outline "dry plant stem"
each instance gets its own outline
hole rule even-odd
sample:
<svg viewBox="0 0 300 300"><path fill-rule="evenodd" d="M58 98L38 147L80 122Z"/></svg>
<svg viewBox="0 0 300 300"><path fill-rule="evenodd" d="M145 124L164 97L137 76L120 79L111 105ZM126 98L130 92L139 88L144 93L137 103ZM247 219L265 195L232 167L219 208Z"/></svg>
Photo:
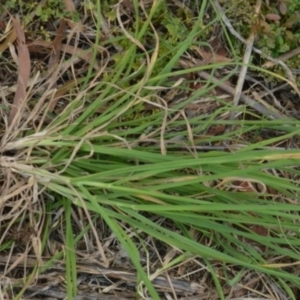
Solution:
<svg viewBox="0 0 300 300"><path fill-rule="evenodd" d="M13 105L9 115L8 121L8 125L11 125L19 111L22 103L25 99L26 93L26 89L30 75L31 65L30 57L28 49L26 45L25 35L18 18L12 18L13 24L17 35L18 43L17 47L18 51L18 65L19 71L16 90L13 102Z"/></svg>
<svg viewBox="0 0 300 300"><path fill-rule="evenodd" d="M288 87L288 83L284 83L272 89L267 88L261 81L257 80L251 76L247 74L245 78L246 78L247 81L252 82L254 83L252 84L258 85L262 87L264 91L259 92L259 96L262 98L268 95L270 95L273 99L273 101L277 101L275 98L274 93L278 91L282 90ZM279 105L278 108L282 109L281 105L280 107Z"/></svg>
<svg viewBox="0 0 300 300"><path fill-rule="evenodd" d="M278 57L277 59L283 61L287 60L296 56L300 54L300 47L297 48L286 53ZM269 68L274 66L278 63L271 61L266 62L263 66L265 68Z"/></svg>
<svg viewBox="0 0 300 300"><path fill-rule="evenodd" d="M247 72L252 50L255 37L256 34L254 29L252 29L250 33L250 35L246 43L246 48L243 59L243 65L241 68L237 84L235 91L233 102L234 107L238 106L240 98L242 93L242 89L244 84L245 78ZM255 9L255 13L257 16L259 12L261 7L261 0L257 0L256 6ZM235 118L235 112L231 110L229 117L230 121L231 120Z"/></svg>
<svg viewBox="0 0 300 300"><path fill-rule="evenodd" d="M256 85L261 86L264 90L264 91L255 94L261 99L261 103L263 101L263 97L267 95L271 95L270 96L272 99L272 105L273 105L282 112L285 110L277 99L274 94L274 91L267 88L261 81L257 80L249 75L247 74L245 77L248 82L253 82L253 85L247 90L249 90L251 91ZM285 87L288 87L288 85L289 84L285 83ZM265 103L267 102L263 102L263 105L267 106ZM279 88L280 90L281 88L282 84ZM254 99L257 99L257 97L254 97ZM254 92L252 92L252 96ZM264 96L262 96L263 94Z"/></svg>
<svg viewBox="0 0 300 300"><path fill-rule="evenodd" d="M278 119L282 119L286 118L286 117L276 110L272 108L272 110L267 108L256 101L250 97L245 95L242 92L239 99L245 104L249 106L261 114L269 118ZM225 83L221 83L220 80L214 77L210 74L204 71L203 71L196 73L202 78L210 81L226 92L233 96L235 92L235 90L227 84Z"/></svg>
<svg viewBox="0 0 300 300"><path fill-rule="evenodd" d="M265 54L260 50L254 47L251 49L256 53L264 57L270 61L276 64L279 64L286 72L286 74L289 80L288 81L291 86L292 86L299 96L300 96L300 92L294 77L291 71L286 65L284 62L278 59L275 59L270 56ZM222 17L222 19L224 23L232 35L245 44L246 44L246 40L234 29L229 20L226 16L223 10L218 1L219 0L214 0L214 5L218 12Z"/></svg>

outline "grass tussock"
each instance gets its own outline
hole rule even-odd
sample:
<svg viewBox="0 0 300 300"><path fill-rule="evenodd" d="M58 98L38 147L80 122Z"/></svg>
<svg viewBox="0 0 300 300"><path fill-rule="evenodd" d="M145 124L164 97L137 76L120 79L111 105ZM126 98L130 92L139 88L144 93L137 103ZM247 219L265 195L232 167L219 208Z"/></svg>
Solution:
<svg viewBox="0 0 300 300"><path fill-rule="evenodd" d="M33 28L34 22L22 23L22 19L5 14L7 38L0 44L3 60L1 71L9 75L1 86L1 111L3 118L1 125L0 270L0 294L3 299L33 299L37 297L51 297L55 299L135 299L230 299L248 297L266 299L296 299L299 292L299 210L299 121L295 116L296 106L284 106L276 97L276 92L266 93L267 88L256 88L252 85L256 70L263 71L262 67L241 60L233 45L233 38L213 1L186 3L158 1L123 1L109 4L105 1L86 1L76 6L66 6L69 15L52 23L47 19L52 42L36 38L25 30ZM269 75L277 76L297 94L297 86L292 78L265 71ZM38 70L33 61L45 64ZM240 75L246 64L245 76Z"/></svg>

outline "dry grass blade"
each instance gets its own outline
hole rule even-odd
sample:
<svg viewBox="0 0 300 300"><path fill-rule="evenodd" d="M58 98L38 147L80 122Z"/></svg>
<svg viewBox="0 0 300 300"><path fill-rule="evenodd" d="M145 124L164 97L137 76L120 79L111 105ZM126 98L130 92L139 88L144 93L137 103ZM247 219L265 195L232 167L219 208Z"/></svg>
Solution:
<svg viewBox="0 0 300 300"><path fill-rule="evenodd" d="M297 48L292 50L278 57L278 60L284 61L294 57L300 54L300 47ZM273 61L267 61L262 67L266 68L270 68L276 65L277 63Z"/></svg>

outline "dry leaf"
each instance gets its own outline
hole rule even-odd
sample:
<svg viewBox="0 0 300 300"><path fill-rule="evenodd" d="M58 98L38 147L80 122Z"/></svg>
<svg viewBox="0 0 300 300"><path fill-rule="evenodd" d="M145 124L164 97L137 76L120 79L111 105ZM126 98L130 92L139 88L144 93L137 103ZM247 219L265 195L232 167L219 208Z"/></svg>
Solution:
<svg viewBox="0 0 300 300"><path fill-rule="evenodd" d="M292 28L294 26L299 22L300 15L300 11L299 13L298 11L294 13L284 24L284 26L288 28Z"/></svg>
<svg viewBox="0 0 300 300"><path fill-rule="evenodd" d="M210 127L207 133L207 134L211 136L215 136L221 134L225 132L226 126L224 125L217 125L219 126L214 126Z"/></svg>
<svg viewBox="0 0 300 300"><path fill-rule="evenodd" d="M232 59L222 55L219 55L219 54L206 51L197 47L196 49L195 47L196 52L198 52L198 54L202 56L202 57L206 63L206 64L213 63L220 63L231 62L232 60Z"/></svg>
<svg viewBox="0 0 300 300"><path fill-rule="evenodd" d="M67 19L67 23L70 28L80 32L84 32L84 28L81 22L77 23L72 22L74 21L68 20ZM70 12L71 14L76 11L76 9L75 4L73 0L64 0L66 10ZM76 5L78 5L77 3Z"/></svg>
<svg viewBox="0 0 300 300"><path fill-rule="evenodd" d="M60 44L62 45L57 45L58 49L63 52L65 52L72 55L72 56L76 56L90 64L93 53L93 49L91 48L84 50L78 48L74 46L65 44ZM52 43L50 42L45 41L41 40L37 40L27 45L30 52L38 52L44 51L40 48L52 48ZM98 71L100 68L98 64L94 62L93 68Z"/></svg>
<svg viewBox="0 0 300 300"><path fill-rule="evenodd" d="M123 0L122 3L121 3L124 8L125 9L129 11L130 12L134 12L134 7L131 0Z"/></svg>
<svg viewBox="0 0 300 300"><path fill-rule="evenodd" d="M31 64L29 53L28 49L25 43L25 35L18 18L12 18L13 24L16 32L18 45L17 43L19 71L17 83L17 87L14 99L12 108L9 115L8 124L10 125L13 121L17 114L18 110L21 106L22 101L25 99L26 93L26 88L30 76Z"/></svg>
<svg viewBox="0 0 300 300"><path fill-rule="evenodd" d="M261 236L266 236L270 235L268 233L268 229L260 225L254 225L250 226L250 229L257 234Z"/></svg>
<svg viewBox="0 0 300 300"><path fill-rule="evenodd" d="M52 43L52 52L49 59L48 65L48 69L51 74L54 70L55 66L59 63L60 55L60 51L66 27L66 22L63 18L60 22L60 24L55 37ZM53 111L54 107L55 107L58 100L57 98L57 101L52 101L49 107L49 112ZM54 83L50 83L50 88L52 88L56 87L56 82L52 82Z"/></svg>
<svg viewBox="0 0 300 300"><path fill-rule="evenodd" d="M73 1L74 0L64 0L66 9L71 12L74 12L75 10L75 5Z"/></svg>
<svg viewBox="0 0 300 300"><path fill-rule="evenodd" d="M51 71L56 64L58 64L60 56L60 52L63 38L64 38L64 34L66 27L66 22L65 20L61 20L60 23L59 28L58 28L54 39L52 43L52 52L49 59L48 66L48 70Z"/></svg>
<svg viewBox="0 0 300 300"><path fill-rule="evenodd" d="M282 15L285 15L287 11L287 7L285 3L281 2L279 5L279 10Z"/></svg>
<svg viewBox="0 0 300 300"><path fill-rule="evenodd" d="M266 16L265 14L265 18L268 20L273 21L278 21L282 18L278 15L276 14L268 14Z"/></svg>
<svg viewBox="0 0 300 300"><path fill-rule="evenodd" d="M251 184L247 181L234 181L233 183L235 187L236 187L239 192L253 192L254 190L252 184Z"/></svg>

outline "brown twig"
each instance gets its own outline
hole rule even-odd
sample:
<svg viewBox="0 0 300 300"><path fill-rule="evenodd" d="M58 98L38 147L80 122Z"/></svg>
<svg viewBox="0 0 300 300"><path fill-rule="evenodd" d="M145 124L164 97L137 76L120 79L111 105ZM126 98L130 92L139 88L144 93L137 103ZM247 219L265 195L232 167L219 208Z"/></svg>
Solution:
<svg viewBox="0 0 300 300"><path fill-rule="evenodd" d="M268 109L250 97L245 95L242 92L240 96L241 101L255 110L265 116L269 118L279 119L283 119L287 117L281 114L276 110L272 108L273 109ZM202 71L197 73L200 77L204 79L209 80L217 86L226 92L233 96L235 92L235 89L228 85L228 84L220 82L220 80L214 77L210 74L204 71Z"/></svg>
<svg viewBox="0 0 300 300"><path fill-rule="evenodd" d="M251 54L252 53L253 45L256 33L256 32L253 27L248 38L246 42L246 47L243 59L243 65L240 70L238 81L235 90L233 101L233 105L237 108L242 93L242 89L244 85L245 77L247 72ZM261 4L261 0L257 0L257 2L255 8L255 14L258 14L260 10ZM234 119L235 115L235 111L234 110L230 112L229 118L230 120Z"/></svg>

